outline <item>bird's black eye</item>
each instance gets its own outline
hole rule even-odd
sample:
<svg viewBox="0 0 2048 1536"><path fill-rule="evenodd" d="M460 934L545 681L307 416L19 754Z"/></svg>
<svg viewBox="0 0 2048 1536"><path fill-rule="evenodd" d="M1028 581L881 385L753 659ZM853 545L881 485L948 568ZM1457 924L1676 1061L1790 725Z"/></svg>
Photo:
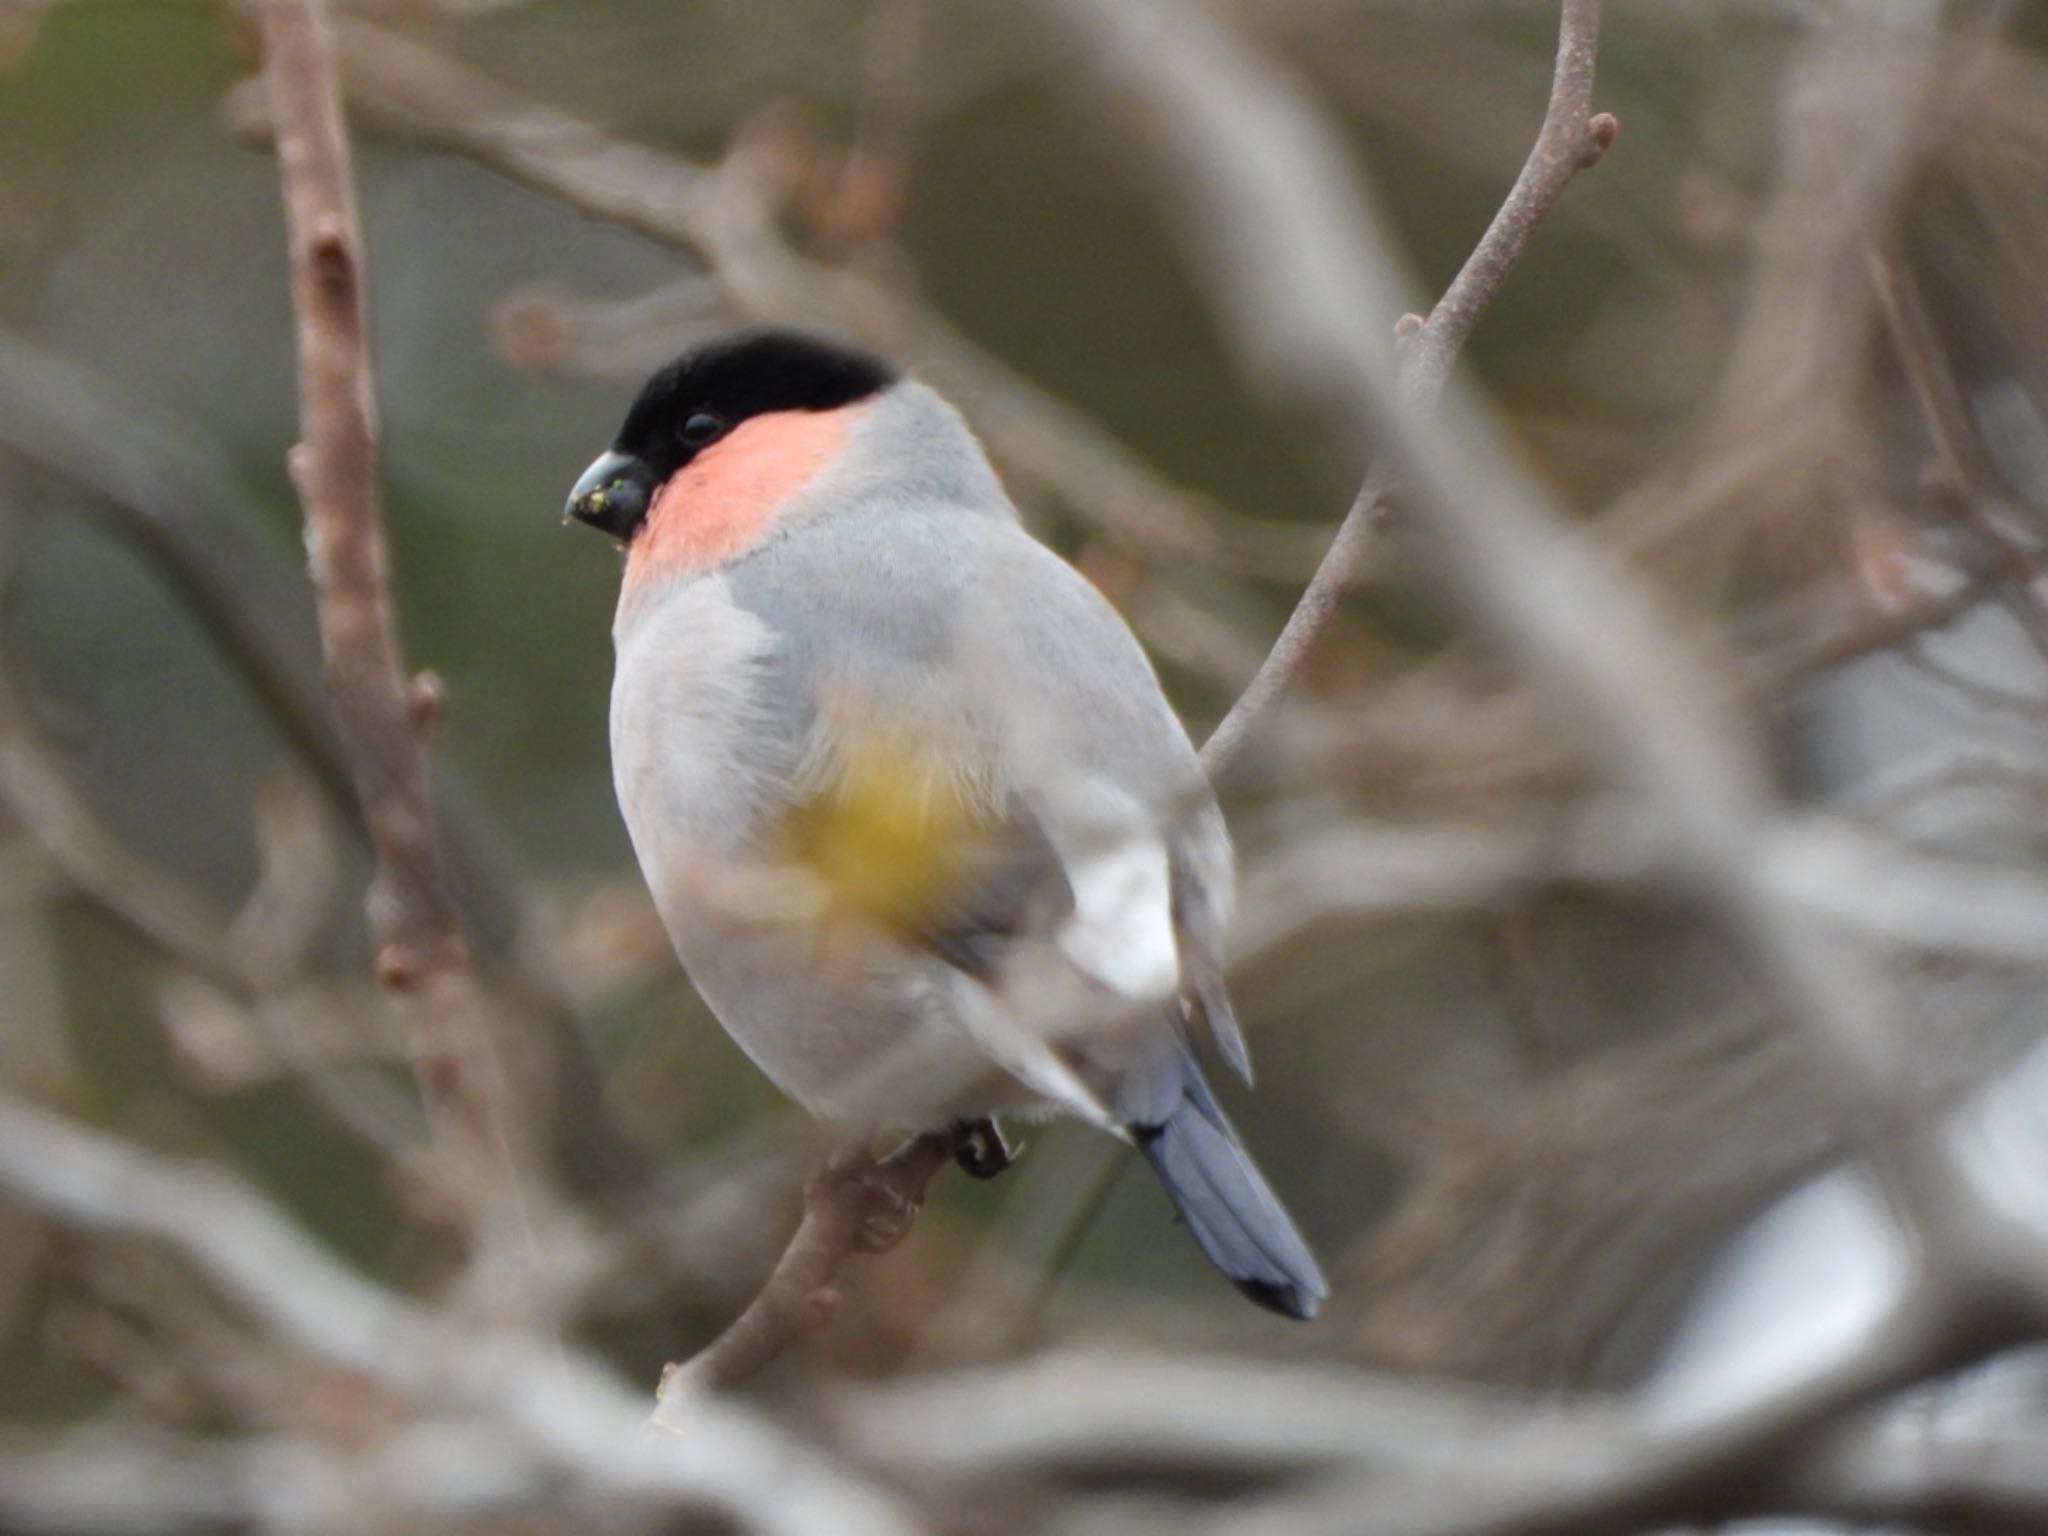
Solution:
<svg viewBox="0 0 2048 1536"><path fill-rule="evenodd" d="M693 448L700 448L707 445L723 434L726 425L721 418L708 412L695 412L685 418L677 432L682 442Z"/></svg>

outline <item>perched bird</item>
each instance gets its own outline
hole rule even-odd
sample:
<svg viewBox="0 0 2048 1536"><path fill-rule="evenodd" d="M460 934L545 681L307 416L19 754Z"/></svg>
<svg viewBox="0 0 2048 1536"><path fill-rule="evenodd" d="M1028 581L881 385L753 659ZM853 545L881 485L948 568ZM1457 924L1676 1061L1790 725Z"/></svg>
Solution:
<svg viewBox="0 0 2048 1536"><path fill-rule="evenodd" d="M1136 1143L1208 1259L1259 1305L1307 1319L1328 1292L1315 1260L1217 1105L1189 1039L1196 1025L1247 1082L1250 1065L1221 972L1233 877L1229 837L1196 756L1135 637L1095 587L1025 531L975 437L941 396L868 354L806 334L761 328L698 347L655 373L632 404L614 441L574 486L566 510L625 546L610 724L615 786L631 840L667 930L700 995L741 1047L790 1096L851 1135L977 1125L1000 1113L1072 1112Z"/></svg>

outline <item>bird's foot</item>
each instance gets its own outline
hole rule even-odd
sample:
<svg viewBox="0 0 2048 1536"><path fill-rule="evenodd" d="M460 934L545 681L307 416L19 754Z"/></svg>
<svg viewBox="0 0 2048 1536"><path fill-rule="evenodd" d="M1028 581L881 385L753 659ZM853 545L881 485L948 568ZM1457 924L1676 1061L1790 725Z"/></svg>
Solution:
<svg viewBox="0 0 2048 1536"><path fill-rule="evenodd" d="M865 1201L856 1235L856 1245L860 1251L871 1256L888 1253L900 1244L916 1221L921 1209L921 1200L907 1194L885 1175L877 1173L860 1181Z"/></svg>
<svg viewBox="0 0 2048 1536"><path fill-rule="evenodd" d="M869 1255L887 1254L902 1242L921 1211L923 1188L930 1176L930 1164L921 1171L912 1164L916 1143L879 1162L865 1147L844 1152L829 1160L816 1176L808 1198L814 1204L837 1205L851 1223L846 1240L854 1251Z"/></svg>
<svg viewBox="0 0 2048 1536"><path fill-rule="evenodd" d="M957 1163L968 1175L980 1180L994 1179L1009 1168L1022 1148L1009 1146L994 1119L985 1118L960 1122L955 1127L956 1142L954 1156Z"/></svg>

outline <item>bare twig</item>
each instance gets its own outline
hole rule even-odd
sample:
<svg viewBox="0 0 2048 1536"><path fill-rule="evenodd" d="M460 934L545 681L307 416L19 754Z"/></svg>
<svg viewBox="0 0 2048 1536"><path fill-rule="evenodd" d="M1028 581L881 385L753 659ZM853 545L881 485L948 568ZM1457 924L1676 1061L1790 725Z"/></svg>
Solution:
<svg viewBox="0 0 2048 1536"><path fill-rule="evenodd" d="M655 1422L670 1426L696 1394L728 1388L761 1371L808 1333L829 1324L840 1300L832 1285L840 1269L853 1255L886 1253L900 1242L914 1221L931 1181L955 1155L960 1139L950 1131L919 1136L879 1162L862 1150L830 1159L812 1175L806 1186L803 1219L765 1284L740 1317L691 1360L669 1368L661 1384Z"/></svg>
<svg viewBox="0 0 2048 1536"><path fill-rule="evenodd" d="M1235 963L1254 966L1321 922L1403 920L1492 909L1542 888L1587 887L1650 892L1669 882L1668 854L1655 818L1608 806L1563 818L1531 812L1489 821L1332 822L1305 837L1276 845L1245 870L1246 914L1234 933ZM1963 958L2003 967L2038 968L2048 961L2048 883L2026 869L1988 866L1919 850L1867 832L1843 819L1817 814L1779 818L1755 850L1755 879L1803 919L1824 923L1887 953Z"/></svg>
<svg viewBox="0 0 2048 1536"><path fill-rule="evenodd" d="M1596 163L1618 132L1615 118L1592 112L1601 0L1564 0L1550 102L1530 154L1491 225L1428 318L1401 326L1400 388L1416 408L1427 407L1440 392L1463 345L1516 266L1541 221L1576 174ZM1226 771L1260 721L1325 634L1389 516L1396 481L1387 460L1377 461L1338 529L1318 569L1255 676L1203 745L1203 760L1213 778Z"/></svg>
<svg viewBox="0 0 2048 1536"><path fill-rule="evenodd" d="M1942 50L1912 29L1915 7L1884 2L1840 12L1850 27L1814 26L1791 62L1782 91L1771 194L1746 235L1754 266L1697 453L1684 456L1671 473L1651 476L1607 514L1623 554L1637 559L1681 553L1695 566L1706 550L1749 555L1756 533L1836 508L1868 492L1865 467L1876 447L1855 409L1872 316L1864 252L1898 205L1943 84L1934 64Z"/></svg>
<svg viewBox="0 0 2048 1536"><path fill-rule="evenodd" d="M1786 693L1828 671L1879 653L1898 650L1928 635L1939 633L1977 608L1990 594L1995 583L1985 576L1959 580L1950 591L1922 596L1890 612L1866 613L1846 622L1832 615L1818 616L1799 633L1778 643L1757 648L1749 661L1747 686L1752 694L1763 701Z"/></svg>
<svg viewBox="0 0 2048 1536"><path fill-rule="evenodd" d="M794 1536L830 1531L873 1536L911 1536L919 1527L887 1496L743 1409L718 1400L692 1402L682 1435L648 1434L641 1400L596 1360L536 1336L467 1329L342 1265L262 1195L214 1168L183 1165L0 1094L0 1189L79 1228L141 1236L182 1254L280 1339L332 1365L388 1387L414 1403L458 1409L502 1426L539 1474L568 1474L630 1502L720 1511L751 1530Z"/></svg>
<svg viewBox="0 0 2048 1536"><path fill-rule="evenodd" d="M1906 1476L1894 1446L1888 1474L1870 1464L1887 1439L1853 1415L1897 1388L1979 1357L1992 1339L1945 1334L1908 1306L1868 1347L1708 1414L1632 1413L1612 1399L1546 1403L1540 1414L1518 1397L1388 1381L1355 1371L1128 1356L1050 1359L853 1394L841 1421L858 1446L903 1476L996 1479L1025 1470L1110 1477L1133 1468L1272 1481L1300 1490L1257 1503L1233 1502L1196 1530L1278 1536L1334 1536L1363 1529L1412 1536L1615 1536L1669 1525L1811 1509L1825 1511L1934 1494L1933 1480ZM1169 1527L1145 1522L1125 1529L1187 1529L1186 1511ZM1951 1460L1951 1476L1966 1491L1972 1479ZM2019 1509L2039 1492L2014 1492Z"/></svg>
<svg viewBox="0 0 2048 1536"><path fill-rule="evenodd" d="M496 1177L513 1153L515 1131L502 1064L493 1059L465 932L445 886L424 741L430 683L404 675L388 586L388 559L381 522L375 400L370 367L361 244L325 0L265 0L259 7L269 105L276 131L291 257L304 438L290 460L303 504L327 681L349 748L378 869L368 904L379 978L405 1006L425 1098L459 1187L480 1212L490 1190L501 1200L512 1188Z"/></svg>
<svg viewBox="0 0 2048 1536"><path fill-rule="evenodd" d="M1998 595L2038 652L2048 657L2048 607L2034 586L2039 574L2039 559L2000 526L1996 508L2005 498L1989 453L1983 444L1916 283L1873 244L1866 249L1866 262L1875 296L1893 347L1926 424L1944 482L1938 489L1956 521L1983 553L1984 561L1999 580Z"/></svg>

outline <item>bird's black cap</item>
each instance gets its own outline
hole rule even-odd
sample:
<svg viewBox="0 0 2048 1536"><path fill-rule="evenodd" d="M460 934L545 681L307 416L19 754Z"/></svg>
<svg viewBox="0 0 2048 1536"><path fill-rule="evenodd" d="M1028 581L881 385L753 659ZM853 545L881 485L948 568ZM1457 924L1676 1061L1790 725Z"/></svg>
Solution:
<svg viewBox="0 0 2048 1536"><path fill-rule="evenodd" d="M704 448L749 418L777 411L829 411L876 395L896 381L897 370L870 353L824 337L777 327L742 331L691 349L657 371L640 390L608 452L592 465L570 493L568 513L626 541L636 532L657 489Z"/></svg>

